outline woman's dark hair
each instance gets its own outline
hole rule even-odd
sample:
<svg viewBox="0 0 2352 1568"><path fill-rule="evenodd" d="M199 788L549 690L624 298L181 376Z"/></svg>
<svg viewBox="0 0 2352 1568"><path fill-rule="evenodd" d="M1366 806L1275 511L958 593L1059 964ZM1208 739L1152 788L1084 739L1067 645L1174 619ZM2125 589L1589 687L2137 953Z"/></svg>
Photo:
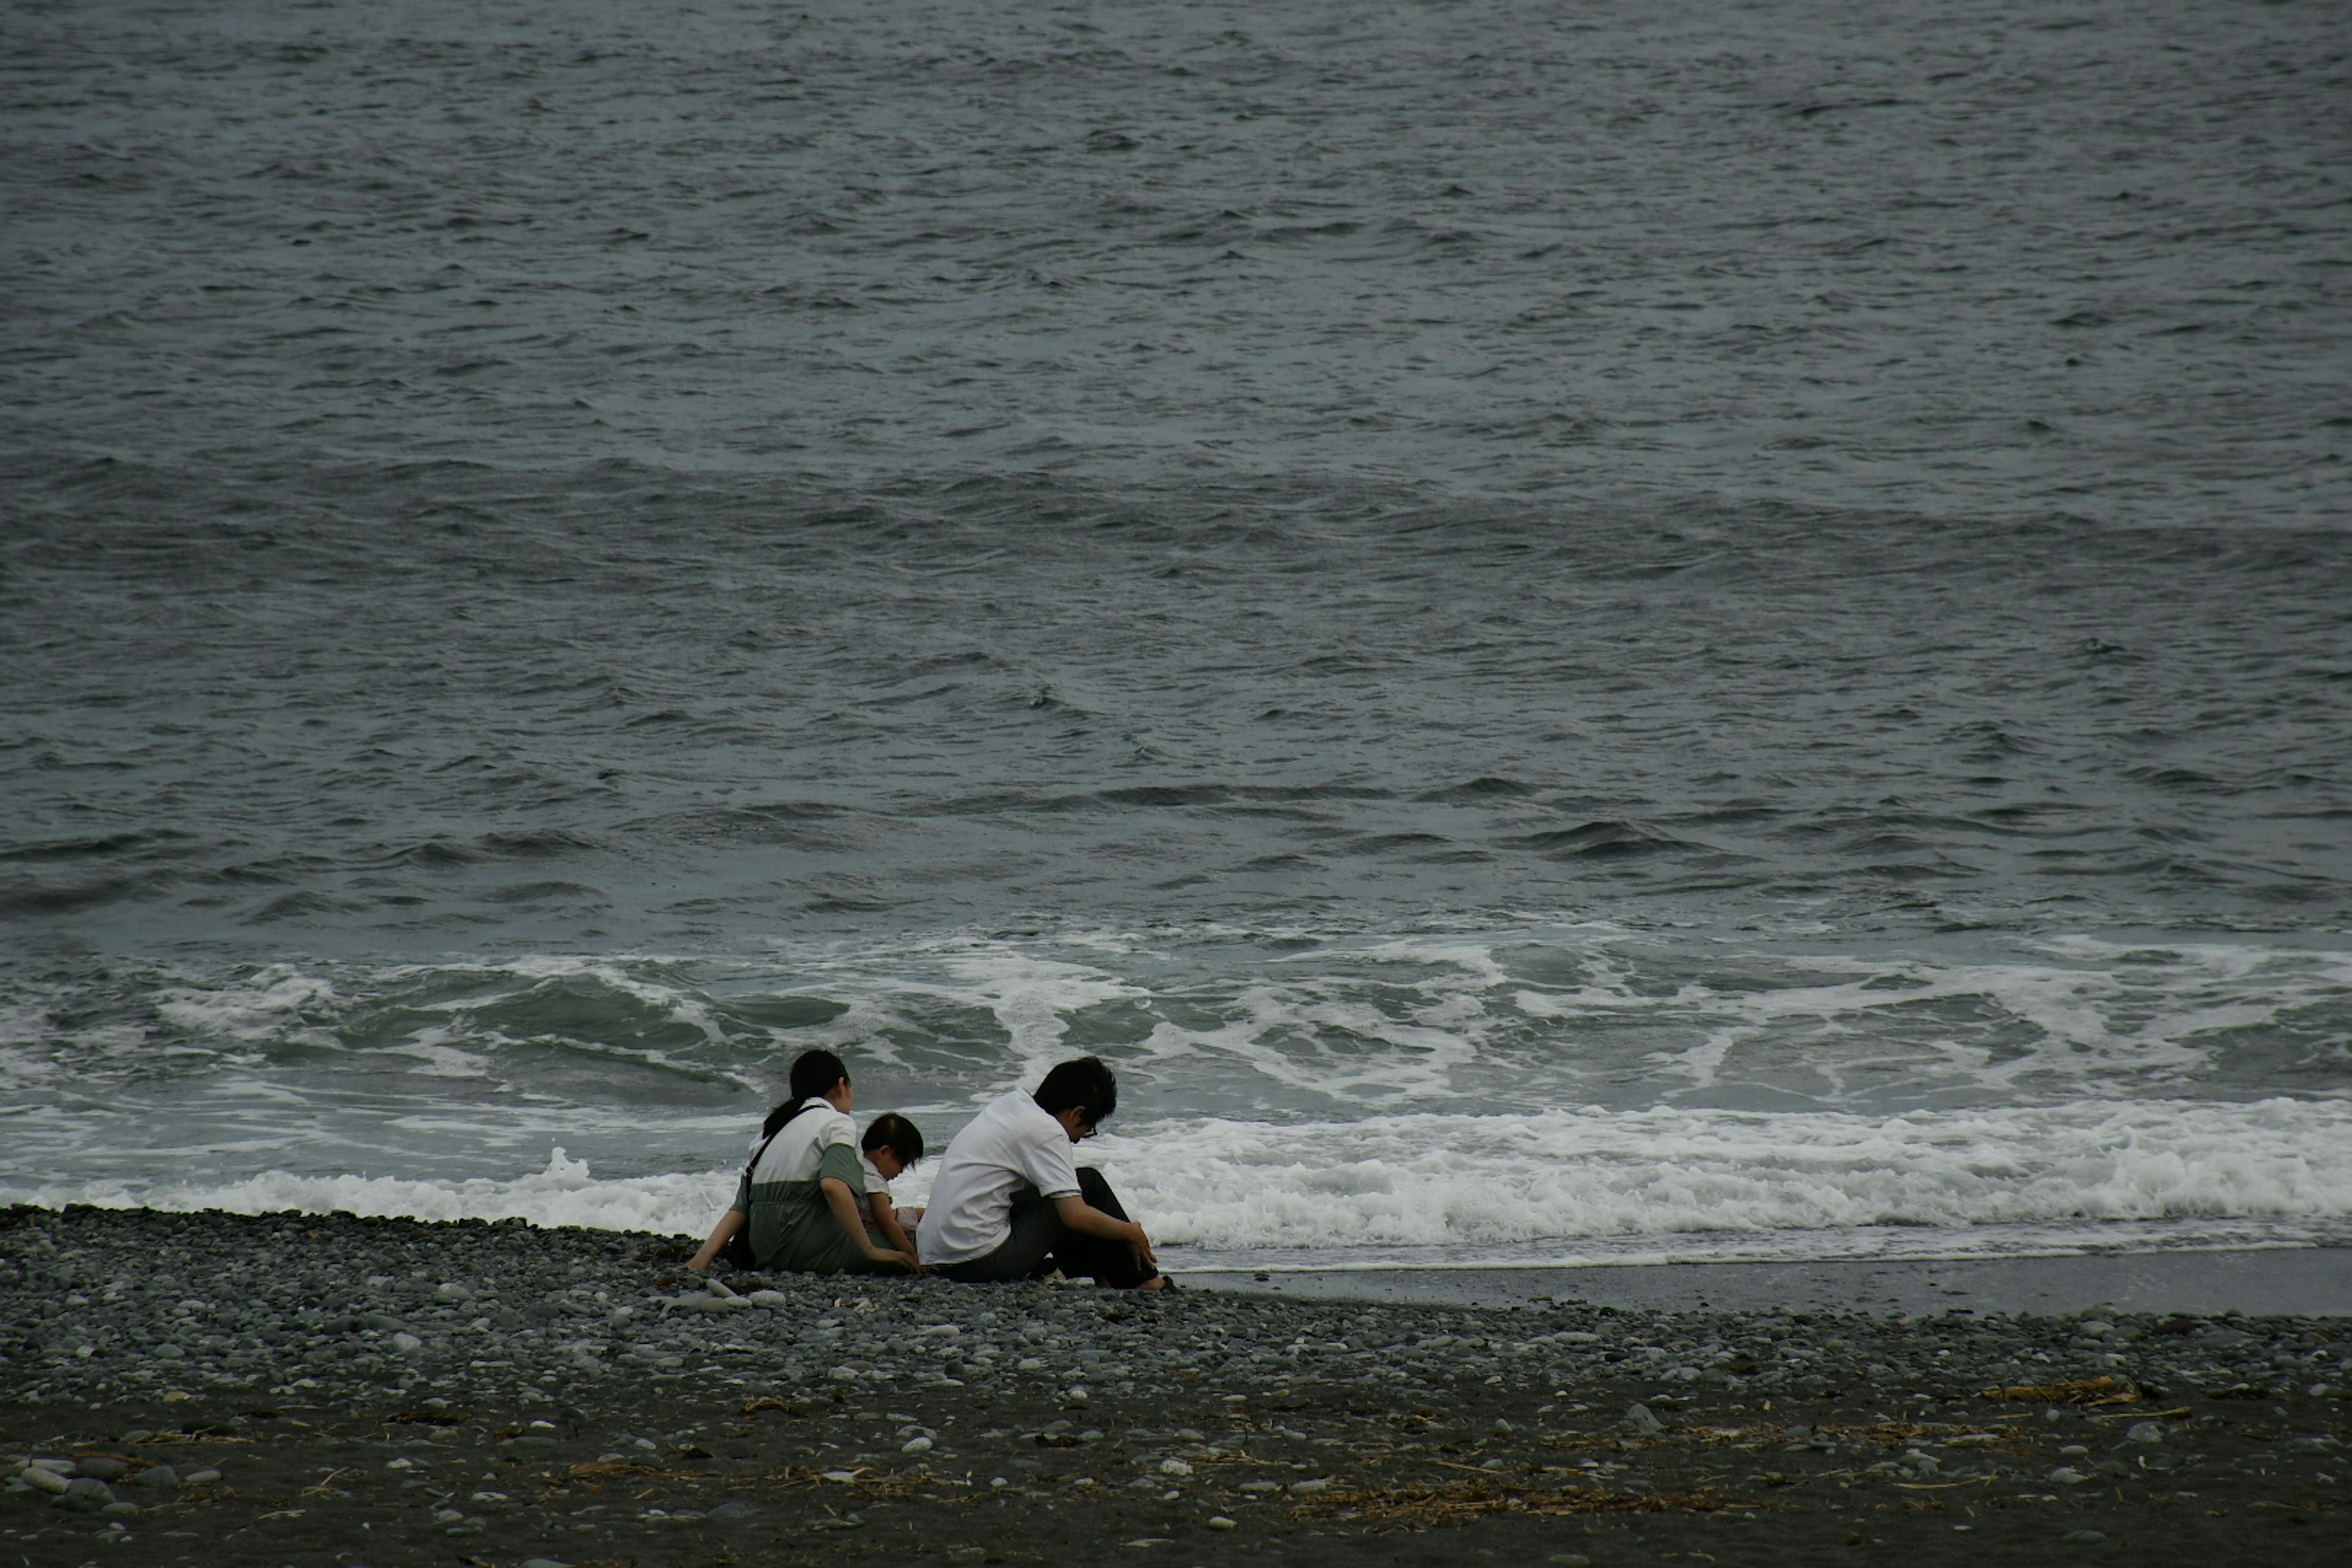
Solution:
<svg viewBox="0 0 2352 1568"><path fill-rule="evenodd" d="M908 1118L897 1113L885 1113L874 1119L862 1136L861 1150L869 1154L878 1149L888 1148L904 1165L910 1166L924 1157L925 1144L920 1132Z"/></svg>
<svg viewBox="0 0 2352 1568"><path fill-rule="evenodd" d="M1047 1114L1057 1116L1064 1110L1075 1108L1083 1110L1085 1125L1095 1126L1110 1116L1117 1108L1117 1086L1114 1073L1097 1058L1090 1056L1062 1062L1051 1069L1032 1097Z"/></svg>
<svg viewBox="0 0 2352 1568"><path fill-rule="evenodd" d="M829 1050L811 1049L794 1060L789 1075L788 1098L771 1110L763 1124L762 1136L772 1137L812 1100L824 1096L849 1076L842 1060Z"/></svg>

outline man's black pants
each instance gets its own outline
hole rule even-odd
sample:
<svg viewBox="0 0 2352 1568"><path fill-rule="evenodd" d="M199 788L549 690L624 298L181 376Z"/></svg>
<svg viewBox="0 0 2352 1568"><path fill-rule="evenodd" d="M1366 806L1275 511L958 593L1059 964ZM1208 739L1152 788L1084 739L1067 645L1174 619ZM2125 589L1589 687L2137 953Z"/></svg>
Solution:
<svg viewBox="0 0 2352 1568"><path fill-rule="evenodd" d="M1055 1204L1026 1185L1013 1195L1010 1235L995 1250L980 1258L938 1268L935 1271L949 1279L968 1283L1007 1282L1038 1278L1057 1268L1070 1278L1089 1278L1104 1285L1131 1289L1158 1275L1157 1268L1138 1263L1126 1243L1078 1234L1064 1224ZM1124 1222L1129 1217L1105 1178L1093 1167L1076 1169L1081 1198L1090 1206Z"/></svg>

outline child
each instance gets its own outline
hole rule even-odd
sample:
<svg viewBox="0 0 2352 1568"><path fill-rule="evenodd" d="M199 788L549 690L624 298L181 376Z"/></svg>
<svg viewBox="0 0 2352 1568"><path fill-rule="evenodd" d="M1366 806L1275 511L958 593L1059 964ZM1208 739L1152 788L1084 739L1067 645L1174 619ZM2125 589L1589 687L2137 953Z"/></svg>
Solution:
<svg viewBox="0 0 2352 1568"><path fill-rule="evenodd" d="M908 1119L896 1113L886 1113L875 1119L862 1136L865 1194L870 1216L868 1226L880 1246L913 1254L913 1247L903 1224L919 1224L924 1211L920 1207L905 1211L904 1221L895 1208L887 1184L924 1156L924 1143L920 1133Z"/></svg>

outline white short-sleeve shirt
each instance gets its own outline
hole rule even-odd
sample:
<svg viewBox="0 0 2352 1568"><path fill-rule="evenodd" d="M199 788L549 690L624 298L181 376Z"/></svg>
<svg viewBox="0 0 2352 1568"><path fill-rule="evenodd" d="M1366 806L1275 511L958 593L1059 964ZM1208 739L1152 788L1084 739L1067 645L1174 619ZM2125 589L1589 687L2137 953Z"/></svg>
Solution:
<svg viewBox="0 0 2352 1568"><path fill-rule="evenodd" d="M819 1102L817 1109L796 1114L781 1129L760 1158L752 1177L754 1184L816 1180L825 1147L836 1144L856 1149L857 1134L853 1120L826 1102ZM753 1139L754 1149L761 1140Z"/></svg>
<svg viewBox="0 0 2352 1568"><path fill-rule="evenodd" d="M925 1264L949 1265L987 1256L1008 1238L1013 1194L1025 1183L1049 1199L1079 1193L1073 1146L1062 1123L1038 1107L1031 1094L1017 1089L991 1103L951 1141L942 1159L917 1237L918 1253Z"/></svg>
<svg viewBox="0 0 2352 1568"><path fill-rule="evenodd" d="M884 1177L875 1163L870 1154L862 1154L861 1159L864 1173L864 1194L868 1197L877 1194L887 1196L890 1195L888 1180Z"/></svg>

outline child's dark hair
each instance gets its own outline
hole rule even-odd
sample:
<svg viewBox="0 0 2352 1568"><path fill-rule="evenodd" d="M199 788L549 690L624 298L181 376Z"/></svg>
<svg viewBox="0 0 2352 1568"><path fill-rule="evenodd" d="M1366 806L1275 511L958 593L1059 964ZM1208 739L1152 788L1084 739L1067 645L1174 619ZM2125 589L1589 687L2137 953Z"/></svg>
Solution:
<svg viewBox="0 0 2352 1568"><path fill-rule="evenodd" d="M861 1150L867 1154L885 1147L894 1153L904 1166L910 1166L924 1157L925 1146L921 1133L908 1118L897 1113L884 1113L874 1120L862 1134Z"/></svg>
<svg viewBox="0 0 2352 1568"><path fill-rule="evenodd" d="M849 1076L840 1058L829 1050L811 1049L795 1059L790 1071L788 1098L772 1109L763 1124L763 1135L772 1137L811 1100L824 1097Z"/></svg>
<svg viewBox="0 0 2352 1568"><path fill-rule="evenodd" d="M1075 1108L1083 1110L1086 1125L1096 1125L1116 1111L1117 1088L1114 1073L1099 1058L1090 1056L1062 1062L1051 1069L1032 1097L1048 1115L1058 1116L1063 1110Z"/></svg>

